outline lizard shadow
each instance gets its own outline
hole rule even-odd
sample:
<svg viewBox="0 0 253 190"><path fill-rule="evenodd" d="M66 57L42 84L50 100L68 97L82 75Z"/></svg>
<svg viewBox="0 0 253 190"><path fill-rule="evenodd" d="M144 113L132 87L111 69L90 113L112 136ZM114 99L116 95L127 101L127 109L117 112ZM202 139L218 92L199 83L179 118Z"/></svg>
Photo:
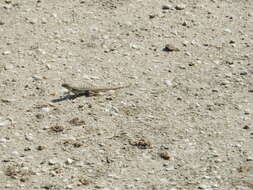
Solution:
<svg viewBox="0 0 253 190"><path fill-rule="evenodd" d="M56 103L61 102L67 100L72 100L77 98L81 96L84 96L82 95L66 95L66 96L59 98L51 100L52 103Z"/></svg>

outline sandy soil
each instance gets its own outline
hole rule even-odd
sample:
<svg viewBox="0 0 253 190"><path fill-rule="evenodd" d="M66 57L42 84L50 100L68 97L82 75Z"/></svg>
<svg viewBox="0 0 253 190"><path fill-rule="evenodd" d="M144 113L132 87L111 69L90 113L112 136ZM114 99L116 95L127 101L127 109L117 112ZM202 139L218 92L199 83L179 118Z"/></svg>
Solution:
<svg viewBox="0 0 253 190"><path fill-rule="evenodd" d="M118 190L180 190L195 189L214 190L218 189L235 190L253 190L253 26L253 0L67 0L1 0L0 5L0 170L0 189L20 190L37 189L59 190L66 189L81 190L85 189ZM78 86L109 87L131 84L129 88L106 93L101 96L66 99L66 90L60 86L64 81ZM180 51L169 51L165 48L166 44L174 45Z"/></svg>

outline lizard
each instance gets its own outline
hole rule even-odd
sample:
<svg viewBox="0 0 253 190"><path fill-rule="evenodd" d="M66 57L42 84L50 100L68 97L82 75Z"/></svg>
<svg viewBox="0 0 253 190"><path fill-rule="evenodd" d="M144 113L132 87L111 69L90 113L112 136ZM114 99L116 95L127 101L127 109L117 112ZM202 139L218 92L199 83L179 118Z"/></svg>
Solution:
<svg viewBox="0 0 253 190"><path fill-rule="evenodd" d="M99 94L99 92L103 92L107 91L120 89L129 87L130 85L125 86L121 86L108 88L89 88L79 87L75 87L69 84L65 83L63 83L62 86L63 87L74 94L74 96L78 97L79 96L84 96L88 97L91 96L95 96Z"/></svg>

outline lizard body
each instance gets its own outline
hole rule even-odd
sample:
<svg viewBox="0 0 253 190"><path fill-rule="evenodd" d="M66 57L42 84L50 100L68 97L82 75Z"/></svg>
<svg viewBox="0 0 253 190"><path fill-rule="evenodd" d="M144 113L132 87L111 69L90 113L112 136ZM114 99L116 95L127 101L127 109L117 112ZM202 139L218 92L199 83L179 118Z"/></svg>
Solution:
<svg viewBox="0 0 253 190"><path fill-rule="evenodd" d="M76 96L95 96L99 94L99 92L103 92L107 91L120 89L129 87L131 85L123 86L108 88L87 88L79 87L75 87L69 84L65 83L61 86L65 88L71 92Z"/></svg>

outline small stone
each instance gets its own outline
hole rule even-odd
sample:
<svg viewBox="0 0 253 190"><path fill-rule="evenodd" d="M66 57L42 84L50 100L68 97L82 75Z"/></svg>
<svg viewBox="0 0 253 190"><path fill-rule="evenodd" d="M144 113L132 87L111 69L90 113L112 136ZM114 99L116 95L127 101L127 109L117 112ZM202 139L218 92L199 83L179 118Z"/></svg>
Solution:
<svg viewBox="0 0 253 190"><path fill-rule="evenodd" d="M6 120L4 120L0 121L0 127L12 126L10 125L12 125L12 121L8 119Z"/></svg>
<svg viewBox="0 0 253 190"><path fill-rule="evenodd" d="M45 107L41 108L42 113L43 112L47 112L46 113L50 111L50 108L48 107Z"/></svg>
<svg viewBox="0 0 253 190"><path fill-rule="evenodd" d="M12 187L12 185L10 184L6 184L5 187L8 188Z"/></svg>
<svg viewBox="0 0 253 190"><path fill-rule="evenodd" d="M11 51L5 51L1 54L3 55L7 55L11 54Z"/></svg>
<svg viewBox="0 0 253 190"><path fill-rule="evenodd" d="M246 115L250 115L250 111L249 110L245 110L244 113Z"/></svg>
<svg viewBox="0 0 253 190"><path fill-rule="evenodd" d="M42 151L42 150L46 149L46 146L41 145L40 144L37 148L38 151Z"/></svg>
<svg viewBox="0 0 253 190"><path fill-rule="evenodd" d="M85 186L91 183L88 179L84 178L81 178L79 179L80 185L84 185Z"/></svg>
<svg viewBox="0 0 253 190"><path fill-rule="evenodd" d="M44 55L46 54L46 51L43 49L39 48L35 51L38 53Z"/></svg>
<svg viewBox="0 0 253 190"><path fill-rule="evenodd" d="M54 165L60 162L56 159L51 159L49 160L48 161L49 166L50 165Z"/></svg>
<svg viewBox="0 0 253 190"><path fill-rule="evenodd" d="M172 6L167 4L168 5L163 5L162 8L164 10L169 10L173 9Z"/></svg>
<svg viewBox="0 0 253 190"><path fill-rule="evenodd" d="M0 143L6 143L7 141L7 139L5 138L0 138Z"/></svg>
<svg viewBox="0 0 253 190"><path fill-rule="evenodd" d="M202 185L199 185L198 189L209 190L210 186L205 184L200 184Z"/></svg>
<svg viewBox="0 0 253 190"><path fill-rule="evenodd" d="M223 32L231 33L233 32L229 29L227 28L223 30L225 31Z"/></svg>
<svg viewBox="0 0 253 190"><path fill-rule="evenodd" d="M14 68L13 64L6 64L4 68L6 70L12 70Z"/></svg>
<svg viewBox="0 0 253 190"><path fill-rule="evenodd" d="M155 14L150 14L149 17L151 19L155 18L157 15Z"/></svg>
<svg viewBox="0 0 253 190"><path fill-rule="evenodd" d="M169 87L173 85L171 80L166 80L165 79L164 84Z"/></svg>
<svg viewBox="0 0 253 190"><path fill-rule="evenodd" d="M175 6L175 9L178 10L183 10L187 7L186 6L185 4L179 4Z"/></svg>
<svg viewBox="0 0 253 190"><path fill-rule="evenodd" d="M42 18L41 21L42 24L46 24L47 22L46 18Z"/></svg>
<svg viewBox="0 0 253 190"><path fill-rule="evenodd" d="M244 71L240 73L240 75L244 75L242 76L249 74L245 71Z"/></svg>
<svg viewBox="0 0 253 190"><path fill-rule="evenodd" d="M58 132L63 132L64 131L64 127L57 125L50 127L51 131L53 132L60 133Z"/></svg>
<svg viewBox="0 0 253 190"><path fill-rule="evenodd" d="M25 146L24 151L31 151L31 148L30 147L26 147Z"/></svg>
<svg viewBox="0 0 253 190"><path fill-rule="evenodd" d="M28 22L31 24L36 24L37 23L37 19L35 18L31 18L33 19L28 19Z"/></svg>
<svg viewBox="0 0 253 190"><path fill-rule="evenodd" d="M229 84L230 82L227 80L223 80L225 81L221 81L220 85L225 86Z"/></svg>
<svg viewBox="0 0 253 190"><path fill-rule="evenodd" d="M35 75L31 77L33 78L33 79L37 81L38 80L42 80L43 78L41 76Z"/></svg>
<svg viewBox="0 0 253 190"><path fill-rule="evenodd" d="M9 4L13 1L9 0L6 0L4 2L7 4Z"/></svg>
<svg viewBox="0 0 253 190"><path fill-rule="evenodd" d="M15 151L14 151L9 154L12 156L18 156L19 154L19 152Z"/></svg>
<svg viewBox="0 0 253 190"><path fill-rule="evenodd" d="M130 44L130 47L134 49L139 50L140 48L141 47L135 44Z"/></svg>
<svg viewBox="0 0 253 190"><path fill-rule="evenodd" d="M5 23L2 21L0 21L0 25L4 25Z"/></svg>
<svg viewBox="0 0 253 190"><path fill-rule="evenodd" d="M87 123L83 120L81 120L77 117L74 118L68 121L71 125L76 126L81 126L86 124Z"/></svg>
<svg viewBox="0 0 253 190"><path fill-rule="evenodd" d="M164 159L165 160L170 160L172 156L170 156L172 155L167 152L162 152L161 154L160 152L160 157Z"/></svg>
<svg viewBox="0 0 253 190"><path fill-rule="evenodd" d="M42 114L37 114L34 116L38 119L43 119L44 117L44 115Z"/></svg>
<svg viewBox="0 0 253 190"><path fill-rule="evenodd" d="M171 44L166 44L163 50L164 51L170 52L175 51L180 51L179 48L178 48L175 46Z"/></svg>
<svg viewBox="0 0 253 190"><path fill-rule="evenodd" d="M248 157L247 156L246 161L253 161L253 157Z"/></svg>
<svg viewBox="0 0 253 190"><path fill-rule="evenodd" d="M134 142L130 142L130 143L132 146L136 146L140 149L147 149L152 148L151 143L151 142L146 139L142 138L143 139L140 139Z"/></svg>
<svg viewBox="0 0 253 190"><path fill-rule="evenodd" d="M9 103L17 101L15 100L17 99L7 98L3 98L0 100L4 103Z"/></svg>
<svg viewBox="0 0 253 190"><path fill-rule="evenodd" d="M50 64L46 64L46 68L49 70L52 69L51 65Z"/></svg>
<svg viewBox="0 0 253 190"><path fill-rule="evenodd" d="M189 52L185 52L185 55L190 56L191 56L191 53Z"/></svg>
<svg viewBox="0 0 253 190"><path fill-rule="evenodd" d="M25 137L26 140L29 141L33 141L33 135L31 134L26 134Z"/></svg>
<svg viewBox="0 0 253 190"><path fill-rule="evenodd" d="M68 158L65 163L69 165L73 163L75 161L73 159L69 158Z"/></svg>
<svg viewBox="0 0 253 190"><path fill-rule="evenodd" d="M246 124L243 128L243 129L247 129L246 130L251 128L247 125Z"/></svg>

